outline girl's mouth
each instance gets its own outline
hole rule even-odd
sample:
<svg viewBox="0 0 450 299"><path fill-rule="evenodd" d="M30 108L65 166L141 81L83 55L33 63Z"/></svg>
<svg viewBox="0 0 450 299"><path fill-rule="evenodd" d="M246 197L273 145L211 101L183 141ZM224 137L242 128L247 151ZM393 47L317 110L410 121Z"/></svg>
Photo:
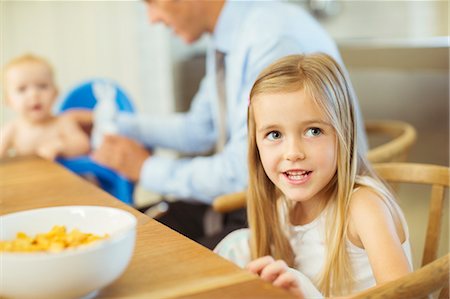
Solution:
<svg viewBox="0 0 450 299"><path fill-rule="evenodd" d="M313 171L301 170L291 170L289 171L283 172L283 174L287 179L290 183L298 184L306 182L309 178L312 172Z"/></svg>

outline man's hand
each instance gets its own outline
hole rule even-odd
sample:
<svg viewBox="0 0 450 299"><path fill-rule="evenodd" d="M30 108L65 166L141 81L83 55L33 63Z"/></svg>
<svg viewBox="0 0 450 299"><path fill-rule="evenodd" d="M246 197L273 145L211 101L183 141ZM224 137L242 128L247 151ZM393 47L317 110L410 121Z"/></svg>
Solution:
<svg viewBox="0 0 450 299"><path fill-rule="evenodd" d="M144 162L151 155L149 151L136 141L119 135L105 135L103 139L102 143L98 149L94 151L91 157L96 162L112 169L134 182L138 181L140 176L140 172Z"/></svg>
<svg viewBox="0 0 450 299"><path fill-rule="evenodd" d="M304 297L299 284L297 277L293 273L289 271L289 268L286 263L282 260L275 260L270 256L265 256L252 261L246 267L249 271L260 276L263 280L273 284L274 286L283 288L287 290L291 293L299 298L303 299Z"/></svg>

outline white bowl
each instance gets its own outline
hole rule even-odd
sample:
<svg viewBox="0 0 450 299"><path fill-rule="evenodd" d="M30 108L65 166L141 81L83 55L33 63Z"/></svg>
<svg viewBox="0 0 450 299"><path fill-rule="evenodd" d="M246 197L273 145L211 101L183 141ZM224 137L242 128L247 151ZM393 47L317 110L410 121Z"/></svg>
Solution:
<svg viewBox="0 0 450 299"><path fill-rule="evenodd" d="M0 252L0 297L15 298L71 298L90 297L97 291L111 283L121 275L127 266L133 253L136 233L136 218L131 214L123 210L108 207L92 206L62 206L24 211L5 215L0 217L0 240L14 240L17 232L21 231L30 236L34 236L38 233L49 232L54 225L63 225L70 231L75 228L85 233L92 233L98 235L110 234L108 238L82 247L69 249L56 253L41 252L19 253Z"/></svg>

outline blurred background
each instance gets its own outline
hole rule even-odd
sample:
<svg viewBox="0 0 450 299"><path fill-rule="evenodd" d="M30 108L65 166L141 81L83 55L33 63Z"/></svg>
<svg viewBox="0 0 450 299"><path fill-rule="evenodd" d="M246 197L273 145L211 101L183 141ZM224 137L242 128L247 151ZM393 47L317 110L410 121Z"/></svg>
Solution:
<svg viewBox="0 0 450 299"><path fill-rule="evenodd" d="M143 1L10 1L0 0L0 66L4 65L10 58L26 53L34 53L46 57L54 67L61 95L74 85L89 78L104 77L114 79L126 89L140 112L162 114L186 110L204 72L204 53L206 38L191 46L186 46L161 25L149 25ZM409 122L417 129L418 137L410 155L409 161L449 165L449 1L361 1L307 0L293 2L304 7L315 15L337 42L348 69L366 119L396 119ZM401 203L409 222L414 251L421 252L425 230L427 204L423 199L428 191L411 187L401 191ZM444 227L441 252L448 252L448 205ZM0 126L15 116L4 106L3 97L0 112ZM138 189L136 193L137 201L150 201L155 199L155 195ZM418 254L414 254L417 266Z"/></svg>

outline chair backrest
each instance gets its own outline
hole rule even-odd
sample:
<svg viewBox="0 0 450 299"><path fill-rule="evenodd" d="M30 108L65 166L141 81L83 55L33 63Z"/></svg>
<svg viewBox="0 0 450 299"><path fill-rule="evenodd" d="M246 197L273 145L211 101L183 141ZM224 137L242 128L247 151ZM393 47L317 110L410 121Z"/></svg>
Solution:
<svg viewBox="0 0 450 299"><path fill-rule="evenodd" d="M395 280L376 286L349 297L349 299L365 299L369 298L373 299L377 298L390 299L406 299L425 298L436 291L441 289L448 290L449 276L449 254L446 255L413 272ZM448 298L448 292L441 293L439 297L440 299Z"/></svg>
<svg viewBox="0 0 450 299"><path fill-rule="evenodd" d="M403 121L383 120L376 120L372 121L366 121L365 124L367 134L369 141L374 137L382 137L388 141L373 147L368 150L367 157L372 163L391 162L402 162L406 161L411 146L415 143L417 134L415 128L411 125Z"/></svg>
<svg viewBox="0 0 450 299"><path fill-rule="evenodd" d="M384 139L388 138L388 141L370 148L367 154L368 159L373 163L386 162L401 162L406 161L410 149L416 140L416 131L413 126L403 121L381 120L376 120L372 121L367 121L365 124L368 138L375 137L375 135ZM224 213L246 207L246 195L245 190L241 192L233 193L223 195L216 198L213 203L214 210L221 213Z"/></svg>
<svg viewBox="0 0 450 299"><path fill-rule="evenodd" d="M444 209L445 191L450 185L450 167L427 164L407 163L379 163L374 165L374 169L380 177L389 183L404 183L423 184L431 186L431 192L429 205L428 220L425 243L423 252L421 265L423 266L436 259L438 250L441 227Z"/></svg>
<svg viewBox="0 0 450 299"><path fill-rule="evenodd" d="M97 82L107 83L114 87L116 91L116 103L119 111L128 112L133 112L135 111L134 107L130 98L121 86L114 81L109 79L99 78L91 79L78 84L71 88L62 98L58 107L58 112L60 112L75 108L82 108L92 110L97 103L97 100L94 94L93 86Z"/></svg>

